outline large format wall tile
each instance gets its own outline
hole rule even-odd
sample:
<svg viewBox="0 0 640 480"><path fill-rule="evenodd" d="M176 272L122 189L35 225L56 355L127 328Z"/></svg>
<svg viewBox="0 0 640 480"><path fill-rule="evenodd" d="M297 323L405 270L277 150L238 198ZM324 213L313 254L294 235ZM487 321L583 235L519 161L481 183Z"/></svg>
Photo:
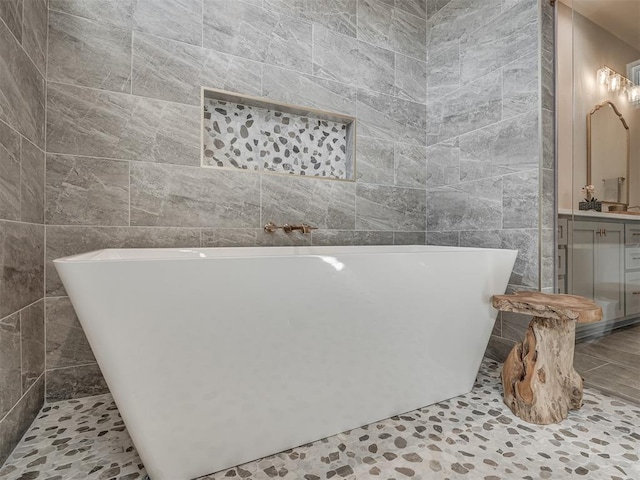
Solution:
<svg viewBox="0 0 640 480"><path fill-rule="evenodd" d="M47 135L47 152L167 163L200 165L200 108L123 94L59 84L49 82L48 88Z"/></svg>
<svg viewBox="0 0 640 480"><path fill-rule="evenodd" d="M204 47L287 68L305 73L311 73L312 27L310 23L299 21L291 21L291 18L238 0L233 1L223 0L204 0Z"/></svg>
<svg viewBox="0 0 640 480"><path fill-rule="evenodd" d="M429 14L427 24L427 50L429 58L436 56L458 43L461 38L473 32L480 26L488 23L501 13L501 0L451 0L439 8L435 7L438 11ZM437 0L436 3L443 4L445 0ZM429 1L429 7L434 2Z"/></svg>
<svg viewBox="0 0 640 480"><path fill-rule="evenodd" d="M392 8L376 0L360 0L358 8L358 38L378 46L422 60L426 60L426 26L424 18L417 17L398 8Z"/></svg>
<svg viewBox="0 0 640 480"><path fill-rule="evenodd" d="M49 18L49 42L47 78L51 81L117 91L129 92L131 87L131 31L102 22L51 11Z"/></svg>
<svg viewBox="0 0 640 480"><path fill-rule="evenodd" d="M524 171L509 175L503 176L503 228L507 229L516 228L537 228L539 220L539 195L540 191L539 176L539 169Z"/></svg>
<svg viewBox="0 0 640 480"><path fill-rule="evenodd" d="M199 106L201 102L201 86L251 95L261 95L261 64L253 61L187 44L140 33L134 33L132 72L133 94Z"/></svg>
<svg viewBox="0 0 640 480"><path fill-rule="evenodd" d="M46 65L47 49L48 9L47 0L28 0L24 3L23 20L23 32L22 45L26 52L33 61L38 69L44 74Z"/></svg>
<svg viewBox="0 0 640 480"><path fill-rule="evenodd" d="M96 362L95 358L86 337L68 297L46 298L46 363L48 369L84 365Z"/></svg>
<svg viewBox="0 0 640 480"><path fill-rule="evenodd" d="M503 67L503 119L519 115L535 109L538 105L539 92L538 91L538 80L539 76L538 69L538 57L537 52L533 52Z"/></svg>
<svg viewBox="0 0 640 480"><path fill-rule="evenodd" d="M26 308L20 312L21 331L21 360L22 382L22 393L24 394L44 372L45 360L45 342L44 309L44 300L40 300Z"/></svg>
<svg viewBox="0 0 640 480"><path fill-rule="evenodd" d="M332 246L355 245L393 245L394 233L386 231L362 231L340 230L323 230L321 231L316 231L312 233L312 244L318 246Z"/></svg>
<svg viewBox="0 0 640 480"><path fill-rule="evenodd" d="M435 188L427 191L427 231L477 230L498 229L502 228L502 179L498 177Z"/></svg>
<svg viewBox="0 0 640 480"><path fill-rule="evenodd" d="M496 176L534 168L539 165L540 159L538 119L538 114L533 110L531 113L503 121L461 136L459 140L460 148L460 179L464 181Z"/></svg>
<svg viewBox="0 0 640 480"><path fill-rule="evenodd" d="M0 421L0 464L4 463L12 451L25 433L40 410L43 404L44 398L44 377L41 377L28 391L20 400L6 417Z"/></svg>
<svg viewBox="0 0 640 480"><path fill-rule="evenodd" d="M394 232L393 237L394 245L425 245L426 239L426 232Z"/></svg>
<svg viewBox="0 0 640 480"><path fill-rule="evenodd" d="M419 60L399 54L395 54L395 71L394 94L399 97L412 101L420 103L426 103L427 65L424 61Z"/></svg>
<svg viewBox="0 0 640 480"><path fill-rule="evenodd" d="M46 401L51 402L59 400L70 399L103 394L108 392L108 388L98 365L96 363L87 365L47 370L46 375Z"/></svg>
<svg viewBox="0 0 640 480"><path fill-rule="evenodd" d="M356 191L356 229L369 230L416 231L425 230L426 209L425 200L425 191L421 189L414 189L363 184L358 184Z"/></svg>
<svg viewBox="0 0 640 480"><path fill-rule="evenodd" d="M393 142L385 141L369 137L358 137L357 142L357 164L356 177L358 181L373 184L394 185L394 146Z"/></svg>
<svg viewBox="0 0 640 480"><path fill-rule="evenodd" d="M134 29L159 36L196 45L202 45L202 0L172 0L168 1L148 0L134 0L133 25Z"/></svg>
<svg viewBox="0 0 640 480"><path fill-rule="evenodd" d="M43 262L44 248L44 227L40 225L0 221L0 319L34 302L42 296L44 268Z"/></svg>
<svg viewBox="0 0 640 480"><path fill-rule="evenodd" d="M20 336L20 314L17 313L0 320L0 419L9 411L22 395L21 380L20 345L21 341Z"/></svg>
<svg viewBox="0 0 640 480"><path fill-rule="evenodd" d="M44 188L45 166L45 155L43 151L24 138L22 138L21 147L21 220L25 222L38 223L43 223L44 219Z"/></svg>
<svg viewBox="0 0 640 480"><path fill-rule="evenodd" d="M47 158L46 167L46 224L115 225L129 225L129 162L112 160L49 154Z"/></svg>
<svg viewBox="0 0 640 480"><path fill-rule="evenodd" d="M425 145L426 113L425 105L411 102L389 96L363 90L358 90L358 100L359 134L394 141L421 145Z"/></svg>
<svg viewBox="0 0 640 480"><path fill-rule="evenodd" d="M357 0L264 0L264 7L282 14L296 17L311 22L316 23L339 33L355 37L357 32L357 20L356 16L357 6Z"/></svg>
<svg viewBox="0 0 640 480"><path fill-rule="evenodd" d="M134 4L138 0L49 0L49 6L50 10L54 10L74 15L80 17L107 23L122 28L132 28L133 24L133 18Z"/></svg>
<svg viewBox="0 0 640 480"><path fill-rule="evenodd" d="M426 148L422 146L396 143L394 151L394 161L395 185L414 188L425 188L427 179L426 160Z"/></svg>
<svg viewBox="0 0 640 480"><path fill-rule="evenodd" d="M202 229L202 247L241 247L264 246L302 246L311 244L311 236L300 234L297 231L290 234L285 233L280 230L272 233L267 233L263 228L249 229Z"/></svg>
<svg viewBox="0 0 640 480"><path fill-rule="evenodd" d="M6 122L41 148L44 146L45 79L4 24L0 21L0 120Z"/></svg>
<svg viewBox="0 0 640 480"><path fill-rule="evenodd" d="M146 226L179 226L245 228L259 228L260 216L260 175L245 172L216 169L208 169L139 163L131 163L131 225Z"/></svg>
<svg viewBox="0 0 640 480"><path fill-rule="evenodd" d="M0 121L0 219L16 220L20 220L20 186L21 170L20 147L20 135Z"/></svg>
<svg viewBox="0 0 640 480"><path fill-rule="evenodd" d="M47 226L46 267L46 292L48 296L64 296L66 293L52 261L58 258L106 248L153 248L200 247L200 233L198 229L184 228L151 228L129 227L98 227L76 226Z"/></svg>
<svg viewBox="0 0 640 480"><path fill-rule="evenodd" d="M321 180L310 178L297 178L290 176L263 175L262 182L262 219L264 223L271 221L279 225L286 223L306 223L321 229L353 229L355 224L355 183L331 180Z"/></svg>
<svg viewBox="0 0 640 480"><path fill-rule="evenodd" d="M505 11L491 22L484 25L462 39L460 43L461 65L461 77L463 83L468 83L515 60L532 51L537 51L538 43L538 25L537 16L538 2L526 0Z"/></svg>
<svg viewBox="0 0 640 480"><path fill-rule="evenodd" d="M496 71L445 96L429 102L427 106L427 143L431 145L500 121L502 117L502 78L501 71Z"/></svg>
<svg viewBox="0 0 640 480"><path fill-rule="evenodd" d="M11 32L20 43L22 40L22 18L23 4L24 0L2 0L0 3L0 18L8 27Z"/></svg>
<svg viewBox="0 0 640 480"><path fill-rule="evenodd" d="M262 96L277 101L290 104L309 107L354 116L356 115L356 98L357 92L356 88L345 84L272 66L264 65L262 88Z"/></svg>
<svg viewBox="0 0 640 480"><path fill-rule="evenodd" d="M313 72L316 76L391 95L394 91L394 56L392 52L355 39L338 34L324 28L314 28L313 37L314 54L313 59Z"/></svg>
<svg viewBox="0 0 640 480"><path fill-rule="evenodd" d="M427 183L428 187L436 187L460 183L460 153L459 140L457 137L448 141L427 147Z"/></svg>
<svg viewBox="0 0 640 480"><path fill-rule="evenodd" d="M459 43L457 43L435 55L429 56L427 74L427 96L430 101L436 101L444 96L457 90L461 86L460 73L460 60Z"/></svg>

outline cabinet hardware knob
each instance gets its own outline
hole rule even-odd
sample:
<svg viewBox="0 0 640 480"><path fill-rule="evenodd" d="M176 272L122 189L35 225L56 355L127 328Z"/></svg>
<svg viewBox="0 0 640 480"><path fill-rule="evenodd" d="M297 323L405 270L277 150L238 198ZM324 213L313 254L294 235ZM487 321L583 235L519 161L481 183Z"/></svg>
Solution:
<svg viewBox="0 0 640 480"><path fill-rule="evenodd" d="M640 232L635 232L637 233L632 233L632 236L640 236Z"/></svg>
<svg viewBox="0 0 640 480"><path fill-rule="evenodd" d="M640 295L640 291L636 291L631 293L634 295Z"/></svg>

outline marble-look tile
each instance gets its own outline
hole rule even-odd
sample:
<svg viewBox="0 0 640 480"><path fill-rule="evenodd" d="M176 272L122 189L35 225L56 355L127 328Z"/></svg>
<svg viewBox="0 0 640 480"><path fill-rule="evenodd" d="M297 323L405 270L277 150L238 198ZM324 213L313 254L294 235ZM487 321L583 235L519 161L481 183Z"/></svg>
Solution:
<svg viewBox="0 0 640 480"><path fill-rule="evenodd" d="M244 247L267 246L298 246L311 244L311 235L307 235L296 232L289 234L285 233L280 230L276 232L270 233L265 232L263 228L255 229L229 229L222 228L218 229L202 229L202 247Z"/></svg>
<svg viewBox="0 0 640 480"><path fill-rule="evenodd" d="M374 137L386 140L421 145L425 145L426 113L425 105L416 103L393 97L359 89L357 106L359 122L359 135Z"/></svg>
<svg viewBox="0 0 640 480"><path fill-rule="evenodd" d="M547 229L555 229L557 217L556 190L556 174L555 170L543 168L541 169L542 179L542 196L540 200L542 202L541 219L541 227Z"/></svg>
<svg viewBox="0 0 640 480"><path fill-rule="evenodd" d="M531 111L536 108L538 104L538 58L537 51L522 57L503 67L503 120L512 117Z"/></svg>
<svg viewBox="0 0 640 480"><path fill-rule="evenodd" d="M417 17L399 8L392 8L376 0L360 0L358 6L358 38L366 42L425 61L426 57L426 48L425 44L426 34L426 24L424 18Z"/></svg>
<svg viewBox="0 0 640 480"><path fill-rule="evenodd" d="M57 273L53 264L53 260L58 258L106 248L155 248L200 247L200 230L193 228L151 228L129 227L99 227L77 226L47 226L46 265L46 292L48 296L65 296L66 292Z"/></svg>
<svg viewBox="0 0 640 480"><path fill-rule="evenodd" d="M367 183L387 185L394 185L394 143L369 137L358 137L357 142L356 177L358 181Z"/></svg>
<svg viewBox="0 0 640 480"><path fill-rule="evenodd" d="M492 335L491 337L484 355L486 357L501 363L505 361L508 355L512 349L516 342L504 339L504 338Z"/></svg>
<svg viewBox="0 0 640 480"><path fill-rule="evenodd" d="M44 227L40 225L0 221L0 318L15 312L39 299L42 295L44 267L43 263L44 247Z"/></svg>
<svg viewBox="0 0 640 480"><path fill-rule="evenodd" d="M356 193L356 229L367 230L410 231L425 231L426 207L425 203L426 199L424 189L414 189L364 184L357 184Z"/></svg>
<svg viewBox="0 0 640 480"><path fill-rule="evenodd" d="M321 229L342 229L347 230L354 229L355 223L355 186L353 182L348 182L329 180L324 180L267 175L262 176L262 222L271 221L279 225L286 223L306 223Z"/></svg>
<svg viewBox="0 0 640 480"><path fill-rule="evenodd" d="M23 32L22 45L24 49L39 70L44 74L46 65L47 55L48 15L48 0L28 0L24 2L23 19Z"/></svg>
<svg viewBox="0 0 640 480"><path fill-rule="evenodd" d="M113 25L117 27L129 29L133 28L133 13L136 0L49 0L49 9L74 15L80 17L95 20Z"/></svg>
<svg viewBox="0 0 640 480"><path fill-rule="evenodd" d="M96 362L95 358L69 298L65 297L46 298L46 361L47 369L52 369L90 364Z"/></svg>
<svg viewBox="0 0 640 480"><path fill-rule="evenodd" d="M21 361L22 383L22 394L25 394L28 390L44 372L45 360L45 342L44 309L44 300L41 300L20 311L21 333Z"/></svg>
<svg viewBox="0 0 640 480"><path fill-rule="evenodd" d="M429 12L427 24L427 50L429 58L435 57L458 43L461 38L471 33L483 25L488 24L501 13L501 0L437 0L432 7L430 0L428 7L431 10L438 10Z"/></svg>
<svg viewBox="0 0 640 480"><path fill-rule="evenodd" d="M394 94L399 97L420 103L426 103L427 99L426 91L427 73L427 64L423 61L399 54L395 54L395 73Z"/></svg>
<svg viewBox="0 0 640 480"><path fill-rule="evenodd" d="M452 246L459 246L459 232L455 231L451 232L440 232L430 231L426 233L426 244L429 245Z"/></svg>
<svg viewBox="0 0 640 480"><path fill-rule="evenodd" d="M426 159L426 148L422 146L396 143L394 151L394 161L395 185L399 186L415 188L425 188L427 180Z"/></svg>
<svg viewBox="0 0 640 480"><path fill-rule="evenodd" d="M353 231L353 245L359 245L363 246L370 245L392 245L394 242L394 232L380 231Z"/></svg>
<svg viewBox="0 0 640 480"><path fill-rule="evenodd" d="M500 230L474 230L470 231L459 231L459 247L484 248L501 248L502 242L502 238Z"/></svg>
<svg viewBox="0 0 640 480"><path fill-rule="evenodd" d="M24 0L2 0L0 3L0 18L8 27L11 32L20 43L22 40L22 20L23 4Z"/></svg>
<svg viewBox="0 0 640 480"><path fill-rule="evenodd" d="M427 227L428 231L478 230L497 229L502 228L502 178L490 178L442 187L438 187L427 191Z"/></svg>
<svg viewBox="0 0 640 480"><path fill-rule="evenodd" d="M503 198L502 202L503 214L503 228L537 228L539 221L539 200L540 186L539 169L534 170L529 170L503 176Z"/></svg>
<svg viewBox="0 0 640 480"><path fill-rule="evenodd" d="M427 11L426 11L428 18L434 15L445 6L453 0L428 0L427 3Z"/></svg>
<svg viewBox="0 0 640 480"><path fill-rule="evenodd" d="M426 241L426 236L425 232L394 232L394 245L425 245Z"/></svg>
<svg viewBox="0 0 640 480"><path fill-rule="evenodd" d="M204 47L305 73L311 74L312 40L312 24L301 21L291 21L290 17L237 0L231 2L227 0L204 0Z"/></svg>
<svg viewBox="0 0 640 480"><path fill-rule="evenodd" d="M501 248L508 249L515 249L519 251L509 283L512 285L519 285L532 288L538 288L539 276L539 268L538 229L509 229L501 231L502 241Z"/></svg>
<svg viewBox="0 0 640 480"><path fill-rule="evenodd" d="M317 24L342 34L356 37L357 20L356 18L357 6L357 0L325 0L321 1L313 0L264 0L264 8L275 11L280 14L291 16Z"/></svg>
<svg viewBox="0 0 640 480"><path fill-rule="evenodd" d="M260 226L260 177L256 174L217 169L206 169L135 162L130 165L131 171L131 225L144 226L181 226L243 228L256 228Z"/></svg>
<svg viewBox="0 0 640 480"><path fill-rule="evenodd" d="M557 291L555 287L558 282L557 265L557 238L556 240L557 227L555 226L552 228L540 228L541 243L540 260L540 285L541 291L548 288L551 294Z"/></svg>
<svg viewBox="0 0 640 480"><path fill-rule="evenodd" d="M43 223L44 219L44 188L45 166L45 153L23 137L21 141L21 220L25 222L36 223Z"/></svg>
<svg viewBox="0 0 640 480"><path fill-rule="evenodd" d="M49 81L85 86L121 92L131 92L131 31L102 22L51 11L49 21L48 62L47 76Z"/></svg>
<svg viewBox="0 0 640 480"><path fill-rule="evenodd" d="M200 165L200 124L201 108L112 92L95 90L50 82L48 86L47 137L47 153L57 153L165 163Z"/></svg>
<svg viewBox="0 0 640 480"><path fill-rule="evenodd" d="M97 364L90 364L81 366L62 368L46 371L46 387L45 398L47 402L53 402L61 400L71 399L104 394L108 392L108 387Z"/></svg>
<svg viewBox="0 0 640 480"><path fill-rule="evenodd" d="M261 64L256 62L187 44L140 33L134 31L132 71L132 90L133 94L197 106L201 104L201 86L251 95L259 96L261 92Z"/></svg>
<svg viewBox="0 0 640 480"><path fill-rule="evenodd" d="M0 420L11 409L20 398L22 394L21 383L21 374L20 351L21 347L20 332L20 313L15 313L0 320Z"/></svg>
<svg viewBox="0 0 640 480"><path fill-rule="evenodd" d="M438 99L457 90L461 86L460 75L460 55L459 44L455 43L450 47L444 50L437 55L430 56L428 60L428 70L426 82L427 87L427 97L430 101Z"/></svg>
<svg viewBox="0 0 640 480"><path fill-rule="evenodd" d="M0 466L4 463L38 414L43 404L44 398L44 377L41 377L28 391L20 400L13 409L4 419L0 420Z"/></svg>
<svg viewBox="0 0 640 480"><path fill-rule="evenodd" d="M538 2L527 1L520 3L514 7L505 11L500 15L461 39L460 43L461 79L463 84L473 82L477 78L494 71L532 51L537 51L538 43Z"/></svg>
<svg viewBox="0 0 640 480"><path fill-rule="evenodd" d="M434 187L456 184L460 182L460 150L458 137L448 141L427 147L426 153L427 165L427 179L426 177L427 186Z"/></svg>
<svg viewBox="0 0 640 480"><path fill-rule="evenodd" d="M502 116L502 78L501 71L497 71L480 78L468 85L466 85L451 93L427 104L427 144L432 145L500 121Z"/></svg>
<svg viewBox="0 0 640 480"><path fill-rule="evenodd" d="M395 7L405 11L426 20L427 12L427 4L438 0L397 0L395 3Z"/></svg>
<svg viewBox="0 0 640 480"><path fill-rule="evenodd" d="M377 231L363 231L341 230L319 230L312 233L312 243L316 246L340 246L359 245L363 246L370 245L393 245L394 236L393 232Z"/></svg>
<svg viewBox="0 0 640 480"><path fill-rule="evenodd" d="M543 109L541 114L542 116L542 136L543 158L543 168L552 170L556 168L555 131L556 127L555 120L555 110L551 111L552 110Z"/></svg>
<svg viewBox="0 0 640 480"><path fill-rule="evenodd" d="M538 168L540 160L539 141L538 116L536 110L527 114L509 119L472 132L460 137L460 177L462 181L490 177Z"/></svg>
<svg viewBox="0 0 640 480"><path fill-rule="evenodd" d="M21 180L20 135L4 123L0 121L0 219L15 220L20 220L21 197L20 188Z"/></svg>
<svg viewBox="0 0 640 480"><path fill-rule="evenodd" d="M51 154L47 156L46 167L46 224L63 225L129 225L129 162Z"/></svg>
<svg viewBox="0 0 640 480"><path fill-rule="evenodd" d="M262 86L262 96L277 101L295 105L312 107L322 110L335 112L352 116L356 116L356 98L357 92L356 88L345 84L295 72L277 67L265 65L263 73Z"/></svg>
<svg viewBox="0 0 640 480"><path fill-rule="evenodd" d="M0 22L0 121L4 121L41 148L44 147L45 79L3 22Z"/></svg>
<svg viewBox="0 0 640 480"><path fill-rule="evenodd" d="M394 55L391 51L348 37L344 36L323 28L315 27L313 33L313 74L319 77L383 93L394 94Z"/></svg>
<svg viewBox="0 0 640 480"><path fill-rule="evenodd" d="M202 45L202 36L203 26L202 13L203 7L202 0L134 0L132 22L135 30L195 45ZM124 0L125 5L129 0Z"/></svg>

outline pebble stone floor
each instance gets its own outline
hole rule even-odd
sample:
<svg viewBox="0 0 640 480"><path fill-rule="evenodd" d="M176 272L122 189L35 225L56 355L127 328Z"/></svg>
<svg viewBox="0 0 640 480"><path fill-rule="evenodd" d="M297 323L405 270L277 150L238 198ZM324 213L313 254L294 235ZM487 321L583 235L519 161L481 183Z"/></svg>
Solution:
<svg viewBox="0 0 640 480"><path fill-rule="evenodd" d="M355 479L452 479L492 480L507 479L640 479L640 406L591 390L585 391L584 406L561 424L542 426L525 425L502 404L499 364L485 359L472 393L379 422L205 477L200 480L285 478L294 480ZM110 395L104 395L76 400L60 402L46 406L0 472L0 479L21 479L66 480L70 479L121 480L146 479L146 474Z"/></svg>

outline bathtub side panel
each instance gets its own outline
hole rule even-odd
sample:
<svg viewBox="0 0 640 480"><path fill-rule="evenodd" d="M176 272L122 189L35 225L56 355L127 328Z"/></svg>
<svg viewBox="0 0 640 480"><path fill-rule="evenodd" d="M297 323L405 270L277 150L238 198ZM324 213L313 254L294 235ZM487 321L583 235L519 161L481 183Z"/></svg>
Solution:
<svg viewBox="0 0 640 480"><path fill-rule="evenodd" d="M349 255L126 262L59 264L60 274L129 431L153 480L187 480L468 392L472 388L496 315L489 302L491 295L504 292L516 256L510 251L476 251L429 254Z"/></svg>

